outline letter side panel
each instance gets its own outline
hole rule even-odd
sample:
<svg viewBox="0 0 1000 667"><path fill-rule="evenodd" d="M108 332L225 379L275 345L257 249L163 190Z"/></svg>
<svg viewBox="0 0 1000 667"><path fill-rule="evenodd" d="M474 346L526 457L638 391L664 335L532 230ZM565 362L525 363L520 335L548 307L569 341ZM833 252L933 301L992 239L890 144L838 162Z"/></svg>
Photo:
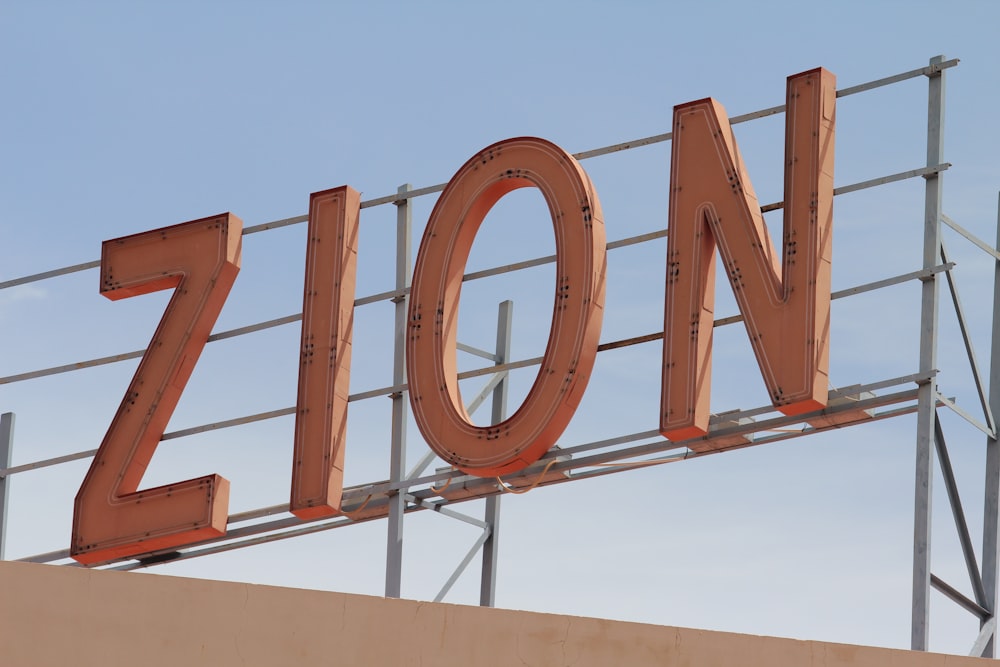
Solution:
<svg viewBox="0 0 1000 667"><path fill-rule="evenodd" d="M819 409L825 405L828 368L833 145L835 83L832 75L820 69L789 78L786 128L785 221L780 256L771 240L723 107L710 98L675 108L671 174L661 418L661 432L673 441L704 436L708 431L711 364L711 255L717 247L771 399L779 410L792 415Z"/></svg>
<svg viewBox="0 0 1000 667"><path fill-rule="evenodd" d="M296 515L305 519L339 514L342 492L348 406L360 206L360 194L347 185L311 195L310 202L303 305L303 316L290 509Z"/></svg>
<svg viewBox="0 0 1000 667"><path fill-rule="evenodd" d="M472 475L492 476L524 469L548 451L568 424L588 383L596 355L603 312L606 263L604 226L598 197L587 175L573 157L547 140L518 137L488 147L467 162L452 178L432 212L419 249L412 284L407 332L407 368L411 403L416 423L430 446L440 457ZM541 369L523 404L509 419L492 427L474 426L463 405L457 383L455 342L462 275L476 234L489 210L505 194L519 187L538 187L547 202L556 237L557 261L553 321Z"/></svg>
<svg viewBox="0 0 1000 667"><path fill-rule="evenodd" d="M229 490L228 482L217 474L142 491L137 488L204 346L238 272L240 263L242 222L230 213L105 242L102 249L101 292L112 299L125 298L175 286L174 293L79 491L75 503L71 556L80 562L90 564L180 546L225 533Z"/></svg>

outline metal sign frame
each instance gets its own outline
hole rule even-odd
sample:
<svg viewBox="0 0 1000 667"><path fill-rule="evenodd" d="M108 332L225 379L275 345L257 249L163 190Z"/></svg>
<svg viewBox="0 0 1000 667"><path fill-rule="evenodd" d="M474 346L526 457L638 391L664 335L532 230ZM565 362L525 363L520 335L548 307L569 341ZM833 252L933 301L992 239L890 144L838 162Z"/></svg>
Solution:
<svg viewBox="0 0 1000 667"><path fill-rule="evenodd" d="M227 535L203 544L112 564L106 569L135 570L167 561L194 558L387 517L385 596L401 596L405 515L427 510L476 526L481 531L435 598L441 600L478 554L482 553L480 604L494 605L502 495L712 454L734 447L761 444L810 435L857 420L872 421L915 413L917 417L914 516L912 649L928 650L932 587L974 615L981 627L969 655L995 656L1000 510L1000 454L995 417L1000 407L1000 226L994 246L981 240L942 212L943 173L950 165L944 161L944 73L959 63L937 55L924 67L837 91L841 98L924 76L928 82L927 159L923 166L835 188L836 196L917 177L925 179L922 268L833 293L834 300L911 281L921 281L919 364L916 372L871 383L831 389L827 409L810 415L782 416L772 404L713 416L708 439L720 445L717 450L696 452L684 442L669 442L655 430L626 433L613 438L562 445L525 470L498 479L470 477L452 468L426 472L436 457L430 451L408 470L405 456L409 410L405 369L405 326L412 265L412 200L443 191L444 184L415 189L405 184L394 194L363 201L361 207L396 206L394 289L356 299L355 306L383 302L394 304L393 384L351 394L350 401L390 396L392 415L389 477L344 489L345 516L308 521L289 514L287 503L229 515ZM994 301L988 387L978 365L942 232L945 225L994 259ZM949 410L986 436L982 562L978 563L937 410ZM459 350L485 360L483 367L461 373L460 378L487 377L486 385L467 407L470 414L490 400L492 424L507 416L508 372L539 364L540 358L512 360L510 343L513 304L507 300L499 305L495 350L484 350L459 343ZM982 417L972 416L940 391L937 380L942 278L947 285L980 400ZM935 457L940 467L974 596L970 598L931 572L931 491ZM4 556L10 477L94 456L95 449L12 466L14 415L6 412L0 419L0 559ZM145 350L138 350L0 378L0 384L12 384L141 357ZM164 440L291 415L292 406L165 433ZM97 260L0 282L0 290L99 267ZM214 333L208 341L219 341L297 322L301 313ZM671 140L670 132L575 154L583 160ZM540 257L465 275L466 282L555 262L555 257ZM602 343L600 352L663 339L663 331ZM608 250L663 240L666 229L607 243ZM74 565L66 549L18 559L22 561ZM243 234L255 234L307 221L304 215L244 228ZM457 504L485 498L485 516L480 519L456 510ZM784 105L730 118L735 125L784 112ZM738 316L716 319L714 327L725 327L741 320ZM764 212L782 207L780 202L761 207Z"/></svg>

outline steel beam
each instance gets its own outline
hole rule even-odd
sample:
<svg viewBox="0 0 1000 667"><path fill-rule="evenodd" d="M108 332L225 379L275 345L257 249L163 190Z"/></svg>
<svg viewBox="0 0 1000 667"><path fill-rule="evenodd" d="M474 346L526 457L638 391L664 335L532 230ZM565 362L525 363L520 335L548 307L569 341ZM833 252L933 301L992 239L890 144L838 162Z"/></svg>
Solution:
<svg viewBox="0 0 1000 667"><path fill-rule="evenodd" d="M963 341L983 413L987 428L990 433L995 433L996 425L992 410L989 405L988 394L976 355L964 310L959 294L956 279L952 272L948 270L945 275ZM942 262L949 263L946 247L942 238L940 253Z"/></svg>
<svg viewBox="0 0 1000 667"><path fill-rule="evenodd" d="M931 552L930 547L932 515L931 490L934 433L935 429L936 382L932 379L919 387L918 396L915 479L911 644L913 650L928 650L931 578L930 563ZM926 75L929 81L927 131L927 167L941 164L943 159L944 83L943 71L939 66L946 61L942 55L931 59ZM919 372L929 372L937 368L938 308L939 288L938 277L936 273L924 279L922 284L919 356ZM923 228L923 268L928 269L936 265L941 243L941 216L942 174L935 172L925 175L925 214Z"/></svg>
<svg viewBox="0 0 1000 667"><path fill-rule="evenodd" d="M474 558L478 552L491 537L491 530L487 527L477 539L436 596L433 601L438 602L442 601L452 587Z"/></svg>
<svg viewBox="0 0 1000 667"><path fill-rule="evenodd" d="M986 596L985 607L995 616L997 607L998 585L998 558L1000 527L1000 444L995 433L987 437L984 491L984 517L982 563L982 578ZM1000 414L1000 259L994 263L994 288L991 342L991 358L989 378L989 404L993 416ZM995 640L991 632L981 655L990 658L996 657ZM996 249L1000 252L1000 202L998 202Z"/></svg>
<svg viewBox="0 0 1000 667"><path fill-rule="evenodd" d="M401 594L403 540L403 523L406 507L406 496L400 490L389 495L389 506L386 561L385 596L399 598ZM392 394L390 469L390 482L398 482L405 479L406 432L409 406L407 392L403 390ZM405 290L409 287L412 270L411 263L412 213L408 198L401 198L395 202L397 207L396 242L396 267L395 286L397 290ZM395 314L393 385L406 384L405 351L408 298L405 294L394 299ZM398 194L403 195L412 190L410 183L398 187Z"/></svg>
<svg viewBox="0 0 1000 667"><path fill-rule="evenodd" d="M989 657L986 653L988 646L992 644L994 635L996 630L996 618L994 617L985 621L975 642L974 643L969 655L975 657Z"/></svg>
<svg viewBox="0 0 1000 667"><path fill-rule="evenodd" d="M13 434L15 419L14 413L5 413L0 416L0 469L4 470L11 467L13 440ZM6 534L9 498L9 475L2 475L0 479L0 560L5 560Z"/></svg>
<svg viewBox="0 0 1000 667"><path fill-rule="evenodd" d="M987 599L966 519L943 431L939 420L935 425L935 440L939 463L963 553L975 598L976 604L983 608L987 603Z"/></svg>
<svg viewBox="0 0 1000 667"><path fill-rule="evenodd" d="M488 533L482 547L483 552L480 593L480 605L490 607L495 605L496 582L498 569L500 505L501 494L488 496L485 502L485 520L489 527ZM499 304L496 347L497 364L503 364L510 360L511 350L510 342L512 330L513 302L508 300ZM492 416L492 424L500 423L506 417L509 382L508 376L505 372L493 391Z"/></svg>

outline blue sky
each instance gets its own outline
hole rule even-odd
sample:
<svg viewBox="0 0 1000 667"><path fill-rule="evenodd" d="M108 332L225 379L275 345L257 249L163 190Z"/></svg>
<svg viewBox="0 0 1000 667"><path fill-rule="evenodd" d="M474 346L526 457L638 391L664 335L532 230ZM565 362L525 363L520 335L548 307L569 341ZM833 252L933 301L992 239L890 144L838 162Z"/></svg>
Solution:
<svg viewBox="0 0 1000 667"><path fill-rule="evenodd" d="M991 242L1000 182L996 27L1000 6L986 2L781 3L385 3L0 3L0 281L98 258L104 240L232 210L249 225L303 214L311 192L349 183L366 199L446 181L475 151L503 138L534 134L576 152L669 131L673 105L713 95L734 115L783 103L785 77L820 65L837 74L840 88L921 67L936 53L963 61L947 73L945 213ZM504 497L499 606L752 633L908 647L914 421L905 416L853 429ZM168 296L162 293L113 303L98 295L95 270L0 292L0 377L141 348L147 343ZM161 567L156 572L377 594L382 592L385 521ZM128 362L0 387L0 412L16 412L15 465L98 446L136 364ZM170 426L174 429L293 405L299 326L290 325L208 347ZM146 477L150 485L218 472L233 481L232 512L282 502L287 496L292 421L286 418L162 445ZM924 181L918 179L837 199L835 210L834 290L919 269ZM926 80L921 78L839 101L836 182L837 186L925 165ZM836 387L916 372L917 284L911 283L834 304L831 376ZM655 428L660 347L655 344L602 354L583 405L561 442L572 444ZM670 144L660 144L583 162L602 200L609 241L665 228ZM246 238L242 271L216 330L288 315L301 309L303 225ZM544 267L468 285L463 293L461 339L490 348L497 301L515 300L514 358L541 354L550 317L553 269ZM66 547L73 499L87 463L13 477L8 558ZM663 240L611 253L603 341L650 333L662 326ZM470 271L549 254L555 245L538 194L523 190L504 199L489 217L470 258ZM429 600L477 535L470 527L422 514L407 518L403 595ZM741 328L717 331L713 411L758 407L768 400ZM347 484L386 478L388 400L351 404ZM352 392L391 384L391 308L385 304L358 309ZM761 202L780 201L783 119L779 116L736 127ZM358 296L391 289L395 209L385 206L363 211ZM987 363L992 266L953 234L948 239L983 364ZM981 436L948 416L947 427L974 534L981 524ZM965 653L975 637L975 621L935 593L931 637L934 650ZM951 319L942 314L941 387L969 410L976 407ZM934 571L959 586L962 566L939 483L936 495ZM478 578L471 569L447 600L474 604ZM414 229L421 231L435 199L414 202ZM533 373L515 373L512 406L523 397ZM719 282L719 314L734 312L727 286ZM415 461L426 450L411 426L408 457Z"/></svg>

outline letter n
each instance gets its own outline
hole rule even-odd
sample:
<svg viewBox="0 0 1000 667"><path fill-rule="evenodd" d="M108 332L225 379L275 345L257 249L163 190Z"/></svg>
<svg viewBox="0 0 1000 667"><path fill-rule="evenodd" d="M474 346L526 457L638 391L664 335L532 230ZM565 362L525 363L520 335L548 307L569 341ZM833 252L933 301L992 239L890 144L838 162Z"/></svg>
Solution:
<svg viewBox="0 0 1000 667"><path fill-rule="evenodd" d="M718 248L773 404L784 414L793 415L823 409L827 401L835 109L835 76L821 68L787 78L784 208L784 225L780 256L772 243L723 106L711 98L692 102L674 108L668 237L660 432L673 441L703 436L708 432L715 275L715 253Z"/></svg>

